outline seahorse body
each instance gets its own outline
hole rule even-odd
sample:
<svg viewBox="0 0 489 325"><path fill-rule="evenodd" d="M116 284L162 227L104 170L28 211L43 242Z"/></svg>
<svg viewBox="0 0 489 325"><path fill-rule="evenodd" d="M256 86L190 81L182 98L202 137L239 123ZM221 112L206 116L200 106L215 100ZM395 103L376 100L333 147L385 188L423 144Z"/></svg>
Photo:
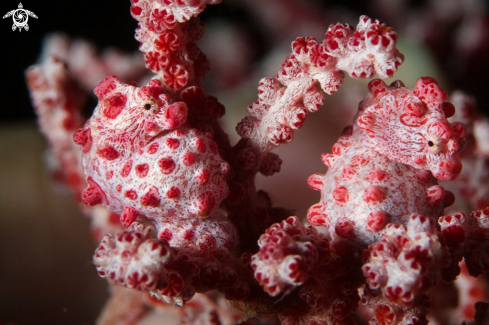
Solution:
<svg viewBox="0 0 489 325"><path fill-rule="evenodd" d="M140 215L155 221L158 231L162 230L166 223L176 218L187 219L206 217L216 210L222 200L227 194L226 176L229 171L229 165L221 159L211 135L181 125L186 121L186 105L182 102L170 103L168 97L162 93L159 81L153 80L147 86L139 88L134 86L121 84L115 77L107 77L94 91L100 99L92 117L83 128L76 132L73 140L84 148L83 165L89 187L82 192L82 201L88 205L102 204L111 210L121 214L121 221L127 227Z"/></svg>
<svg viewBox="0 0 489 325"><path fill-rule="evenodd" d="M437 218L443 214L443 208L453 203L453 194L439 186L435 177L448 180L455 178L461 172L461 163L451 156L463 147L465 134L465 130L460 123L449 124L445 118L454 114L454 106L445 101L446 95L432 78L419 78L414 89L404 87L399 81L389 87L379 80L372 81L369 85L369 95L360 105L354 127L341 137L333 147L333 154L324 154L322 160L329 168L327 175L314 174L309 179L309 185L314 189L321 191L321 201L309 209L308 216L310 224L326 226L333 237L347 238L366 246L378 240L386 223L406 224L410 215L414 213Z"/></svg>

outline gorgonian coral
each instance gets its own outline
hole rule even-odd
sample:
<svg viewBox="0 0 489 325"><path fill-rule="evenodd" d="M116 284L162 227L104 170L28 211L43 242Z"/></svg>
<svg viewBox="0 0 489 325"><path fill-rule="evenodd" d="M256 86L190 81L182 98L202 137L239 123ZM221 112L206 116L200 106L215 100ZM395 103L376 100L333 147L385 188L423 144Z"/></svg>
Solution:
<svg viewBox="0 0 489 325"><path fill-rule="evenodd" d="M224 106L203 90L203 78L209 71L209 63L195 43L204 35L205 26L197 17L207 5L220 2L208 0L131 0L131 14L139 23L136 34L147 67L155 74L143 86L123 82L115 76L106 77L94 89L99 102L90 119L82 126L73 77L52 50L42 66L29 69L28 81L43 132L50 135L50 125L62 130L60 138L51 137L58 161L86 209L102 204L107 210L101 218L94 208L90 213L102 239L93 258L99 274L113 284L145 292L143 298L127 297L133 304L131 320L136 323L145 312L157 310L165 303L182 306L178 317L182 324L227 324L245 317L275 315L268 323L297 324L352 324L360 317L355 314L359 301L370 324L426 324L429 310L428 292L438 280L453 281L460 272L459 263L464 257L469 274L478 275L487 271L487 209L473 212L468 219L463 213L444 216L444 209L454 203L454 195L438 184L438 180L452 181L463 170L456 154L463 148L467 132L461 122L447 122L456 110L434 78L420 77L412 89L397 80L389 86L379 79L369 82L367 96L360 104L352 126L346 128L330 153L321 156L329 171L309 177L308 185L321 192L320 202L309 209L305 223L286 209L273 207L268 194L255 188L256 173L268 176L280 171L281 159L271 150L290 141L309 113L317 111L328 96L340 89L346 73L354 78L391 77L405 58L396 48L397 34L383 22L362 15L356 28L340 23L330 25L321 43L311 37L298 37L292 44L292 53L286 58L275 77L260 80L257 101L248 106L248 114L236 127L240 140L232 145L217 120L225 114ZM120 291L116 291L113 301L121 301ZM65 140L71 136L78 147ZM121 226L109 226L120 219ZM484 126L475 133L484 135ZM81 177L80 156L84 173Z"/></svg>

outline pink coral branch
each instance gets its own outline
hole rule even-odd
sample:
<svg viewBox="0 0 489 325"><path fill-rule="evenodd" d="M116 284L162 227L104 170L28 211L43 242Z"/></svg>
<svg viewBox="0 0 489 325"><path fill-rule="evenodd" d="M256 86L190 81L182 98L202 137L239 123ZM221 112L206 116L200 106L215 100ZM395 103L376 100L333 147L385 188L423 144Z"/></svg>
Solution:
<svg viewBox="0 0 489 325"><path fill-rule="evenodd" d="M202 86L202 77L209 72L207 60L194 43L203 35L203 25L195 20L191 21L191 18L196 16L203 11L206 5L219 3L219 0L177 1L168 0L164 1L146 0L131 0L131 14L139 23L136 33L136 38L141 44L140 49L144 54L147 68L158 74L158 77L169 90L179 90L190 85Z"/></svg>
<svg viewBox="0 0 489 325"><path fill-rule="evenodd" d="M259 100L248 107L249 116L244 119L237 127L238 134L243 138L250 139L251 145L261 152L267 152L277 145L291 141L294 129L299 129L308 112L315 112L323 103L323 96L319 90L319 85L325 93L332 94L342 85L344 71L354 78L372 78L376 71L382 78L390 77L402 62L404 58L395 47L397 36L393 30L377 20L362 16L355 32L348 24L338 24L330 26L322 43L318 44L314 38L297 38L292 44L292 54L286 59L278 73L276 78L266 78L261 80L259 88Z"/></svg>
<svg viewBox="0 0 489 325"><path fill-rule="evenodd" d="M451 181L461 173L460 153L468 133L462 123L446 121L457 113L434 78L420 77L412 89L397 81L388 86L381 79L369 82L367 97L361 102L353 126L347 127L330 152L321 157L329 172L310 176L308 185L321 193L320 201L309 209L305 225L287 209L274 207L268 194L255 188L256 173L268 176L280 171L281 159L270 151L291 139L309 113L317 111L324 101L324 93L331 95L341 86L345 73L354 78L391 77L405 58L396 48L397 34L382 22L362 16L355 30L347 24L331 24L320 44L312 37L297 38L276 77L260 80L258 100L247 108L249 115L236 126L241 140L232 147L217 120L224 115L224 106L203 91L203 78L209 71L209 63L195 43L203 36L204 26L197 17L207 5L219 0L131 0L131 14L139 23L136 34L147 67L156 74L145 86L124 83L116 76L105 77L94 89L99 102L91 118L82 126L80 114L81 99L67 68L59 59L50 59L27 72L28 82L42 130L47 134L65 176L96 219L98 238L105 234L93 257L99 274L113 284L144 292L141 300L132 295L125 301L116 290L113 301L129 304L127 322L136 322L146 311L161 308L163 302L184 307L176 315L181 323L227 324L250 316L274 314L283 325L352 324L359 300L372 311L369 324L427 324L429 308L428 291L440 279L452 282L460 273L459 263L464 257L469 273L476 276L487 272L488 208L473 212L468 219L463 212L444 216L444 209L454 203L454 195L438 183L438 179ZM81 80L88 84L99 77L95 69L103 62L88 48L77 50L91 67ZM468 131L479 140L478 153L485 156L484 140L488 126L481 122ZM224 297L243 313L216 306ZM113 303L104 318L107 322L123 320L123 313L110 315ZM481 318L485 306L479 303L477 319Z"/></svg>

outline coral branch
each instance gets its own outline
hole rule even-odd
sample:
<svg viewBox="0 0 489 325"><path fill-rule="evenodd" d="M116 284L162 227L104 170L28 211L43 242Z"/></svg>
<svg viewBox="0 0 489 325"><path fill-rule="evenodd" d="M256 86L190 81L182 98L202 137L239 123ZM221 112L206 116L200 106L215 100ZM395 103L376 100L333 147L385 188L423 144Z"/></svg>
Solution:
<svg viewBox="0 0 489 325"><path fill-rule="evenodd" d="M466 243L464 247L464 254L465 260L469 274L475 277L488 271L489 269L489 256L488 252L489 238L489 208L483 209L472 212L469 218L469 225L470 229L468 232Z"/></svg>
<svg viewBox="0 0 489 325"><path fill-rule="evenodd" d="M382 290L383 297L389 301L404 306L410 306L414 301L417 295L425 291L434 284L437 274L437 269L448 266L449 260L449 255L446 247L437 234L435 226L435 221L431 218L419 215L411 215L406 228L400 225L389 224L379 241L369 247L369 258L362 268L365 277L370 288L374 290Z"/></svg>
<svg viewBox="0 0 489 325"><path fill-rule="evenodd" d="M286 59L278 73L276 78L266 78L261 80L259 88L259 100L248 107L249 116L244 119L237 127L238 134L245 139L250 139L251 146L262 152L268 152L279 144L288 142L292 140L293 130L300 128L308 112L315 112L323 103L323 96L319 89L318 84L326 94L332 94L341 86L343 79L343 71L355 78L372 78L376 71L382 78L390 77L402 62L404 58L395 47L397 36L393 30L377 20L362 16L356 30L345 24L331 25L325 35L325 40L320 44L313 38L298 38L292 44L292 54Z"/></svg>

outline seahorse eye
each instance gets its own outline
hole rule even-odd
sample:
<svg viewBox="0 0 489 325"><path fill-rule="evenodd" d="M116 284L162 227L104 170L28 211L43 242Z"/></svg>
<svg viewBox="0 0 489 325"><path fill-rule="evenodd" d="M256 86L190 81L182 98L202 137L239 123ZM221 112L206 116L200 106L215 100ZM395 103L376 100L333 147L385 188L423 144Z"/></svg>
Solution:
<svg viewBox="0 0 489 325"><path fill-rule="evenodd" d="M434 145L434 143L430 140L429 142L428 140L428 145L431 147L435 146Z"/></svg>
<svg viewBox="0 0 489 325"><path fill-rule="evenodd" d="M151 104L148 103L144 105L144 109L149 110L151 109Z"/></svg>

